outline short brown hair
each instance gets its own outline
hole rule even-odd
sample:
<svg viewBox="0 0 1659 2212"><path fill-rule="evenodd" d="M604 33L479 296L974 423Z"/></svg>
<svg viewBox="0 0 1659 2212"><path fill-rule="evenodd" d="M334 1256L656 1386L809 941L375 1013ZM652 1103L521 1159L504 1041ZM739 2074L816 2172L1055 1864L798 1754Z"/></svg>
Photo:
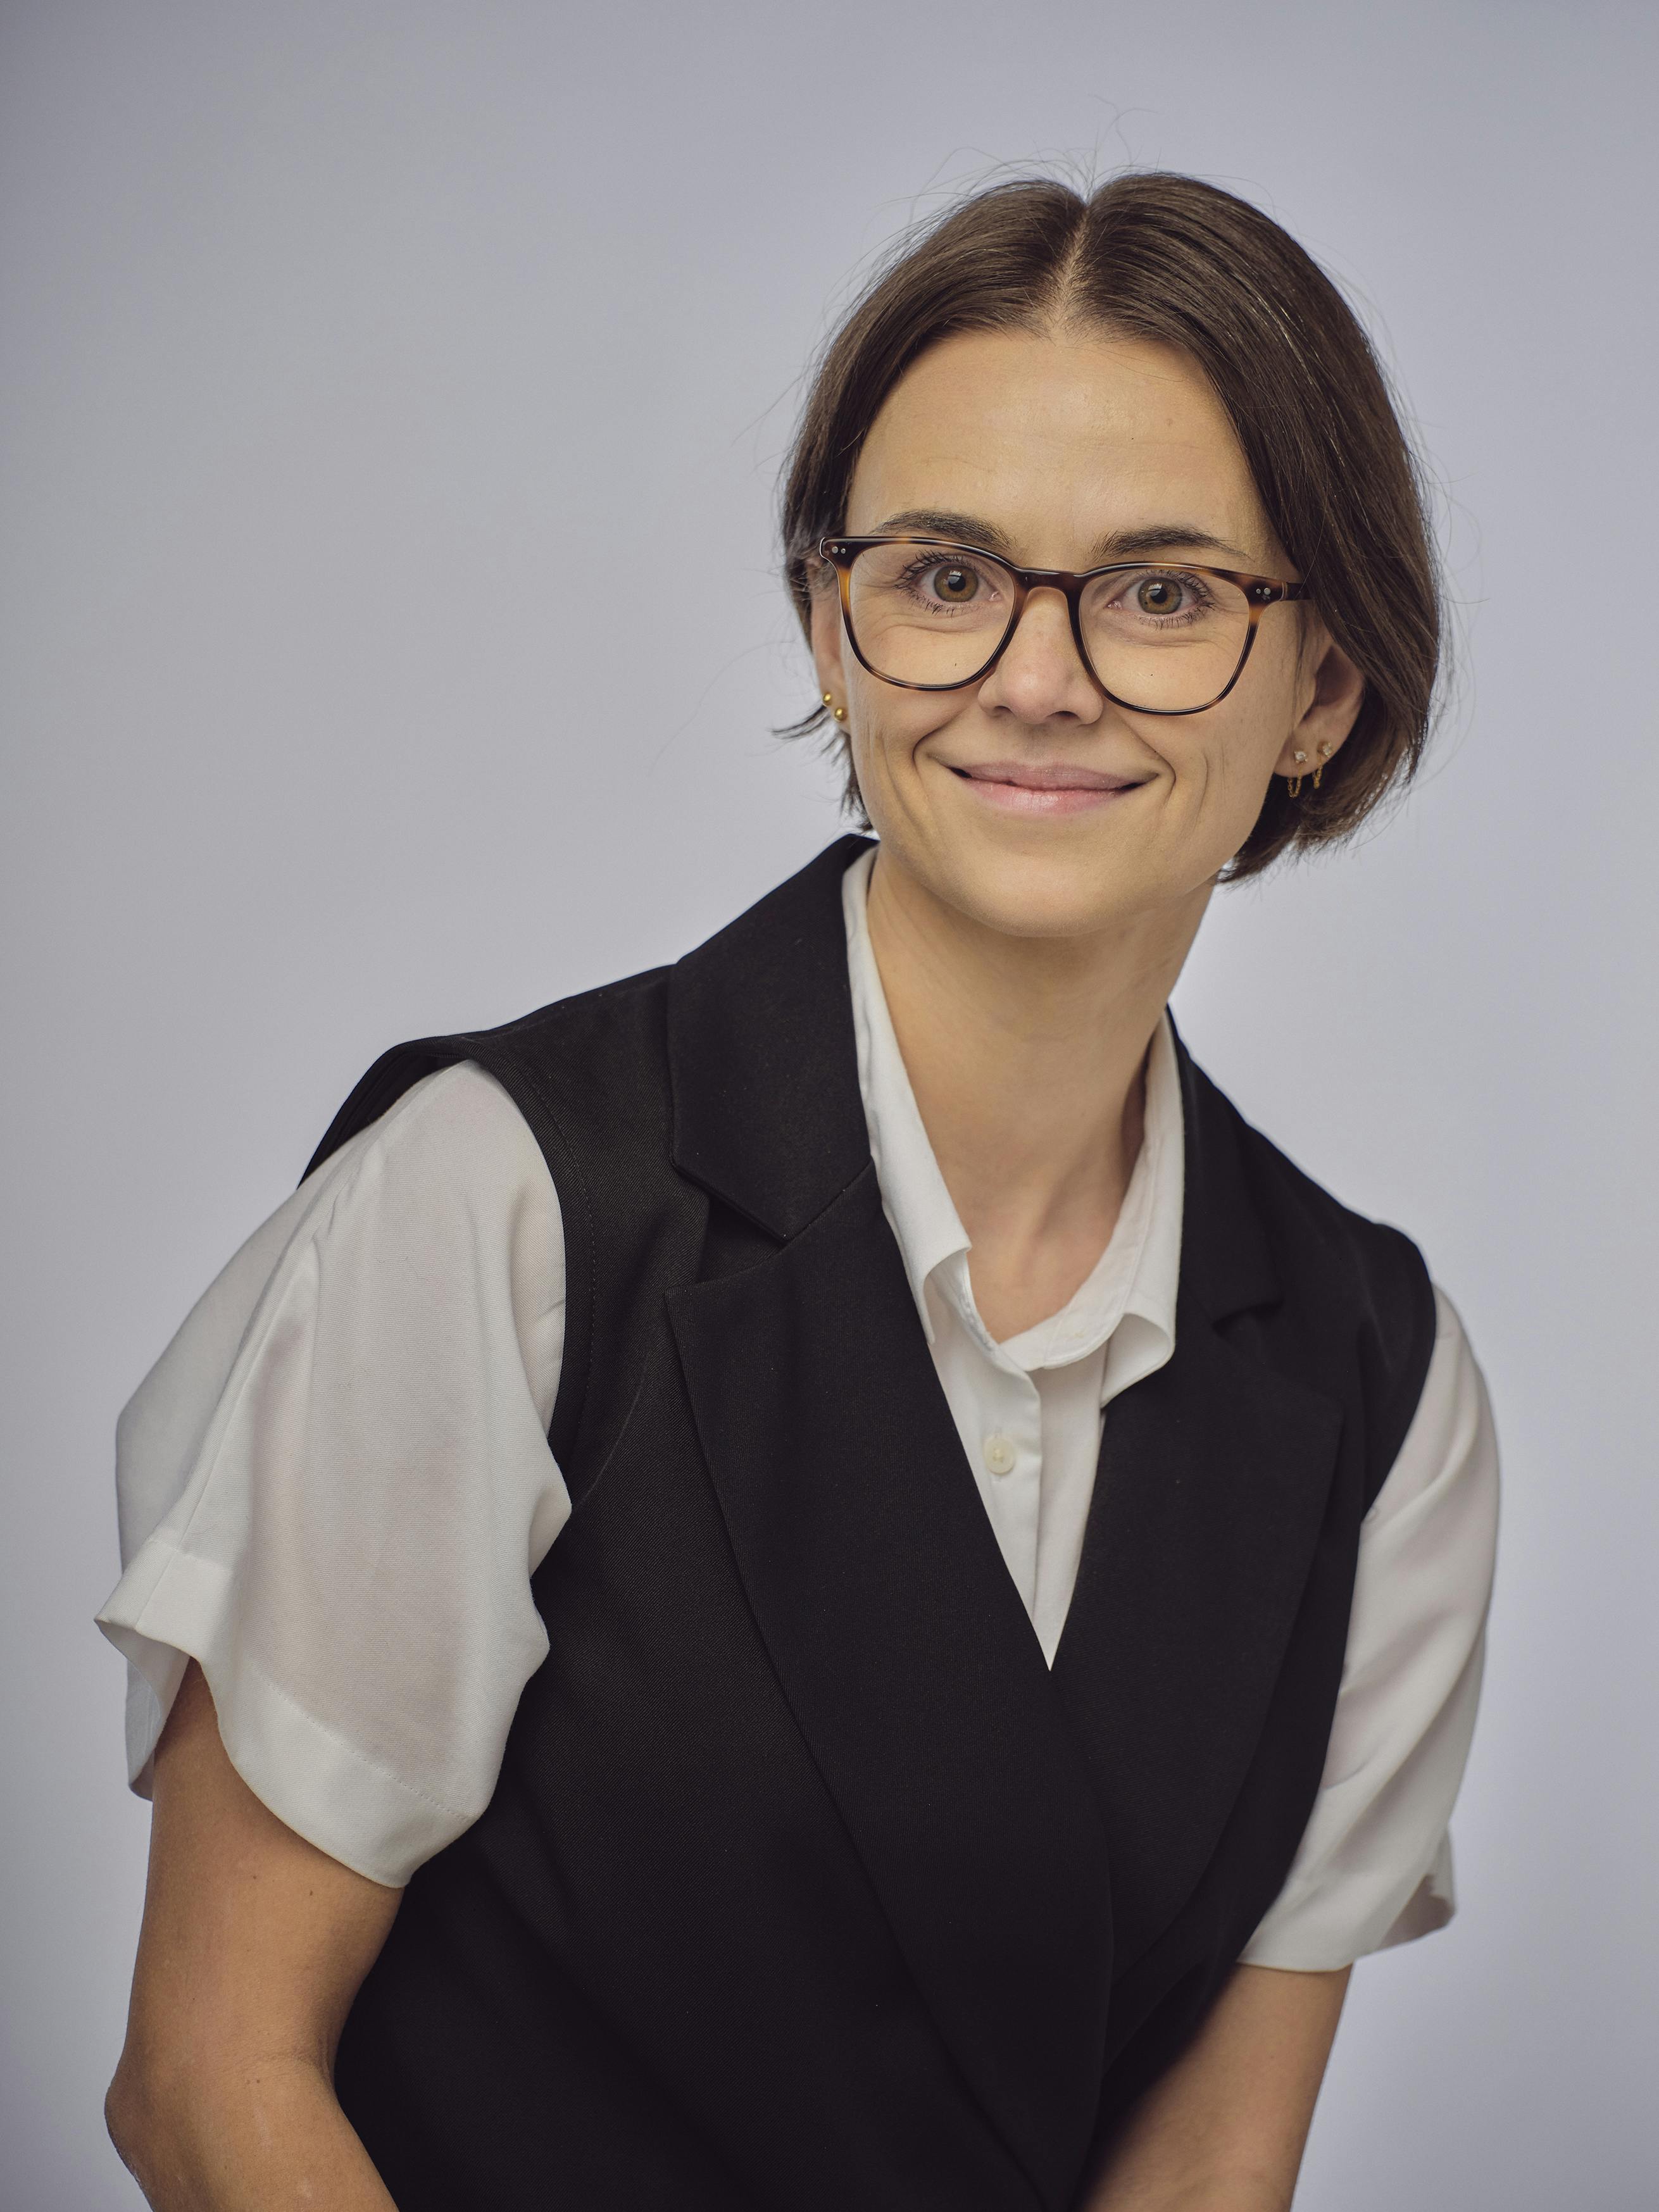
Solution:
<svg viewBox="0 0 1659 2212"><path fill-rule="evenodd" d="M781 521L787 578L803 628L809 629L817 542L845 527L845 505L859 452L887 395L921 352L952 333L1085 322L1177 347L1204 371L1236 430L1267 516L1330 633L1365 678L1364 696L1352 732L1316 790L1293 799L1276 776L1252 833L1226 872L1234 880L1259 872L1285 849L1318 846L1346 835L1417 768L1431 725L1443 639L1439 571L1421 474L1370 342L1337 287L1283 228L1249 203L1189 176L1155 173L1122 174L1088 195L1047 179L1006 182L976 192L899 247L832 335L817 365L783 481ZM799 734L824 725L822 708L793 726ZM848 757L848 804L863 811Z"/></svg>

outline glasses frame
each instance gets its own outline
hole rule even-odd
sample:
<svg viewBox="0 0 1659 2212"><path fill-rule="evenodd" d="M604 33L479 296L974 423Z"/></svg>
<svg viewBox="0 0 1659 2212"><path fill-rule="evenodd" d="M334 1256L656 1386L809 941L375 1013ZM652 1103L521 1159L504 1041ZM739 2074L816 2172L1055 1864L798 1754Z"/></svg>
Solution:
<svg viewBox="0 0 1659 2212"><path fill-rule="evenodd" d="M1261 614L1272 605L1305 599L1309 595L1307 585L1192 562L1131 561L1110 562L1083 572L1021 568L984 546L935 538L924 532L890 532L869 535L826 537L818 543L817 556L836 571L843 622L848 642L859 664L878 680L902 688L927 692L952 691L981 682L1000 660L1016 633L1032 590L1057 589L1066 599L1073 641L1086 672L1107 699L1133 712L1171 718L1204 712L1224 701L1237 684L1251 653ZM1148 571L1216 576L1243 589L1248 605L1248 624L1239 658L1226 684L1212 697L1197 706L1185 708L1143 708L1110 690L1091 660L1081 627L1080 598L1084 586L1103 574ZM924 684L888 676L871 664L859 644L851 611L851 571L857 556L867 549L892 544L917 544L994 562L1015 580L1016 593L1009 622L997 647L976 671L951 684Z"/></svg>

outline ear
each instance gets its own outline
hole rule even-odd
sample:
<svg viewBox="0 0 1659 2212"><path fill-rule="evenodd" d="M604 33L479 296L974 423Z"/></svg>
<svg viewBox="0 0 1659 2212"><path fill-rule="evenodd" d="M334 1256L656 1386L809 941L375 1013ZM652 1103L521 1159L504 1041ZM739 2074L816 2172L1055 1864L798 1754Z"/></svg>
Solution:
<svg viewBox="0 0 1659 2212"><path fill-rule="evenodd" d="M1275 764L1275 772L1289 776L1310 772L1316 763L1333 758L1351 732L1364 696L1364 678L1353 662L1333 640L1316 615L1311 619L1305 649L1301 711Z"/></svg>
<svg viewBox="0 0 1659 2212"><path fill-rule="evenodd" d="M847 706L844 654L845 641L837 580L827 564L815 562L811 571L811 641L820 692L829 692L836 705Z"/></svg>

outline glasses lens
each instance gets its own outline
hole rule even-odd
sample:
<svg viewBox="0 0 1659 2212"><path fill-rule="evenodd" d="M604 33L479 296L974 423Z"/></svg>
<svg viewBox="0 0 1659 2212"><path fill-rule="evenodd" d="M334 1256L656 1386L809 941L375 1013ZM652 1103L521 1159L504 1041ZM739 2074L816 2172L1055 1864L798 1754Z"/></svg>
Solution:
<svg viewBox="0 0 1659 2212"><path fill-rule="evenodd" d="M1240 664L1249 631L1249 605L1243 588L1212 573L1158 564L1111 572L1095 579L1084 592L1081 605L1082 630L1091 661L1103 686L1126 705L1164 713L1190 711L1207 704L1227 687Z"/></svg>
<svg viewBox="0 0 1659 2212"><path fill-rule="evenodd" d="M949 686L969 680L995 653L1009 625L1014 605L1014 580L991 557L947 545L904 542L867 548L857 554L848 574L851 627L862 656L877 674L906 684Z"/></svg>

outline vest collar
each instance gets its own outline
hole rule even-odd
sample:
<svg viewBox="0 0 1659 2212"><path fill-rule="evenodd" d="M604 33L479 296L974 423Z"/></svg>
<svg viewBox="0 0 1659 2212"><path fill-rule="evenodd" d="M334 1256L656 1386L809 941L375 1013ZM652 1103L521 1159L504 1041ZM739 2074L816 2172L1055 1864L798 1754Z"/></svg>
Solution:
<svg viewBox="0 0 1659 2212"><path fill-rule="evenodd" d="M872 840L846 836L673 967L667 999L668 1048L673 1097L672 1155L677 1170L781 1240L795 1237L855 1179L871 1158L858 1079L841 900L842 874Z"/></svg>
<svg viewBox="0 0 1659 2212"><path fill-rule="evenodd" d="M673 1097L672 1158L678 1171L780 1241L796 1237L854 1182L870 1160L867 1127L859 1085L842 898L844 872L874 841L848 835L677 964L669 984L667 1022ZM1278 1301L1279 1284L1265 1231L1250 1194L1236 1116L1176 1036L1185 1125L1186 1185L1182 1259L1182 1296L1212 1322Z"/></svg>

